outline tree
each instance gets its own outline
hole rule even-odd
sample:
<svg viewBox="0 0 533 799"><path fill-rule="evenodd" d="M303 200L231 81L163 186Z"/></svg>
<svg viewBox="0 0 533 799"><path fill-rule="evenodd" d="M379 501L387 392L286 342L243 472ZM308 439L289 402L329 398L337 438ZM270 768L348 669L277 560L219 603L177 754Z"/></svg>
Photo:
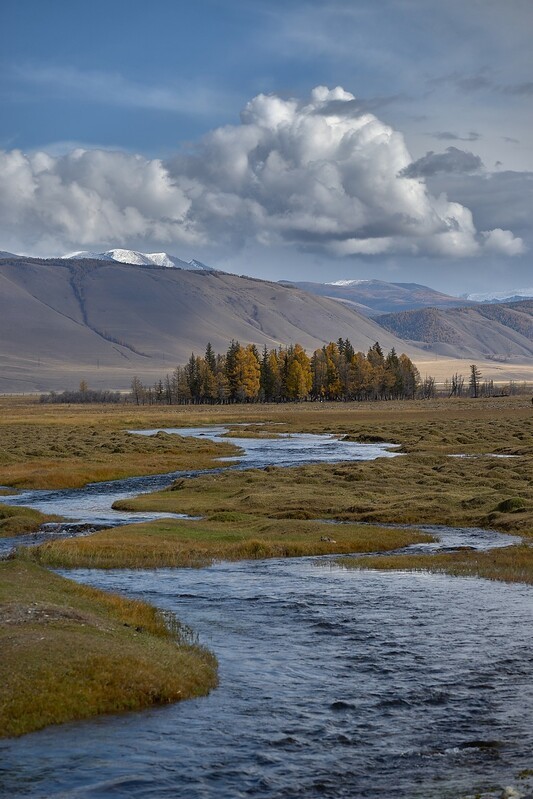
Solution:
<svg viewBox="0 0 533 799"><path fill-rule="evenodd" d="M133 400L136 405L144 404L145 390L143 385L140 379L136 376L134 376L131 383L131 392Z"/></svg>
<svg viewBox="0 0 533 799"><path fill-rule="evenodd" d="M208 342L206 347L205 354L204 358L207 365L214 375L216 371L216 357L210 342Z"/></svg>
<svg viewBox="0 0 533 799"><path fill-rule="evenodd" d="M480 389L480 382L482 375L477 365L473 364L470 367L470 379L469 383L471 396L473 398L478 398Z"/></svg>
<svg viewBox="0 0 533 799"><path fill-rule="evenodd" d="M450 387L449 397L454 396L462 396L464 387L464 379L463 375L456 373L452 375Z"/></svg>

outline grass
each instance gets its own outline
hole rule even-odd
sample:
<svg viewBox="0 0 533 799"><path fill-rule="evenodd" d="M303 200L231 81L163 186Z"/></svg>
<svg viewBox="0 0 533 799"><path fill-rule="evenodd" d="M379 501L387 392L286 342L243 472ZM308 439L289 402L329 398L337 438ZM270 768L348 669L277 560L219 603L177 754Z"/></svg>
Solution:
<svg viewBox="0 0 533 799"><path fill-rule="evenodd" d="M322 530L313 519L327 519L369 523L377 527L384 523L435 524L490 527L524 536L526 541L533 537L533 413L526 397L476 400L436 400L432 402L347 403L304 403L279 406L192 406L176 408L129 409L128 426L188 425L247 422L246 435L262 435L296 431L333 433L361 441L389 441L401 445L402 457L374 461L209 474L191 480L180 480L169 490L119 502L117 508L184 513L205 517L203 522L161 522L106 531L81 539L52 542L37 549L34 556L56 565L104 564L109 565L166 565L204 562L220 558L253 557L341 552L340 542L361 552L356 540L345 543L339 527ZM76 422L84 428L91 410L66 410L66 416L45 409L46 425ZM125 420L125 409L102 414L102 429L108 430ZM320 539L325 536L337 539L337 548ZM203 531L204 541L191 535L194 528ZM493 458L493 453L516 456L511 458ZM450 458L450 454L468 454L469 458ZM235 433L242 436L243 428L234 426ZM31 412L14 408L13 413ZM378 549L391 548L384 542Z"/></svg>
<svg viewBox="0 0 533 799"><path fill-rule="evenodd" d="M233 446L160 435L150 439L128 435L126 429L248 423L249 428L234 427L235 434L261 436L289 432L328 432L361 441L387 441L401 445L403 457L356 463L230 472L179 481L169 490L119 503L121 507L178 512L203 516L201 522L168 519L107 530L81 538L50 542L21 552L18 559L0 564L0 735L16 735L63 721L165 703L204 694L217 683L214 657L190 642L185 634L172 635L155 609L64 580L36 565L111 567L199 566L217 559L257 558L390 550L429 538L414 531L379 528L384 522L486 526L522 535L526 543L485 553L461 552L427 556L379 555L341 561L350 568L417 569L533 583L533 415L528 397L475 400L349 404L342 403L230 406L143 407L119 406L41 406L34 401L0 398L0 484L16 487L72 487L96 480L217 465L212 458L236 453ZM334 526L315 519L341 519L350 523ZM489 453L515 455L509 459L488 458ZM476 458L449 458L449 454L468 454Z"/></svg>
<svg viewBox="0 0 533 799"><path fill-rule="evenodd" d="M50 522L59 521L61 517L50 515L46 515L36 510L28 508L7 505L0 503L0 538L5 537L13 537L37 531L43 523Z"/></svg>
<svg viewBox="0 0 533 799"><path fill-rule="evenodd" d="M388 529L352 524L337 526L312 521L292 520L270 520L245 514L230 514L218 513L201 522L168 519L105 530L86 537L46 543L36 547L19 549L19 557L34 560L43 565L70 568L152 568L170 566L203 567L215 560L231 560L294 557L340 553L392 550L414 542L431 541L431 536L410 530Z"/></svg>
<svg viewBox="0 0 533 799"><path fill-rule="evenodd" d="M52 489L81 487L87 483L119 479L130 476L193 469L207 469L219 465L216 458L238 454L239 450L228 443L216 443L161 433L151 437L132 435L123 430L99 429L96 425L43 424L37 420L32 424L0 424L0 482L15 488L37 488Z"/></svg>
<svg viewBox="0 0 533 799"><path fill-rule="evenodd" d="M32 564L13 559L0 565L0 737L16 736L54 724L91 717L98 714L134 710L204 695L217 684L216 660L208 651L191 641L191 635L175 621L170 630L160 612L143 602L130 600L71 582Z"/></svg>
<svg viewBox="0 0 533 799"><path fill-rule="evenodd" d="M481 552L472 552L466 551L429 555L391 555L379 557L364 557L355 559L341 558L337 562L346 568L388 570L421 571L450 574L456 576L472 576L495 580L533 584L533 547L525 544Z"/></svg>
<svg viewBox="0 0 533 799"><path fill-rule="evenodd" d="M314 465L294 468L270 467L264 470L235 471L201 476L190 480L179 480L170 489L117 502L114 507L129 510L175 512L204 516L213 513L239 513L245 508L248 513L273 519L310 518L325 518L375 523L436 523L454 526L485 526L533 536L533 455L506 461L492 458L460 459L437 456L409 454L398 458L330 465Z"/></svg>

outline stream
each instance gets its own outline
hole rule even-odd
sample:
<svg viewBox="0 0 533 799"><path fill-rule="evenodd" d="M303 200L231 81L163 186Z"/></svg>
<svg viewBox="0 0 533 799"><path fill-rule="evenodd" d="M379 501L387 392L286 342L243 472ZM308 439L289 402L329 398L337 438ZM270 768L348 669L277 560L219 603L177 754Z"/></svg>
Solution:
<svg viewBox="0 0 533 799"><path fill-rule="evenodd" d="M0 797L177 797L185 799L294 798L458 799L477 794L499 797L505 785L518 785L517 772L533 768L533 662L530 644L533 610L531 587L442 575L346 570L324 557L214 564L206 569L112 570L72 570L61 572L71 579L146 600L175 614L198 633L200 641L216 653L220 667L220 687L207 697L162 708L52 727L23 737L0 742ZM96 484L75 491L27 492L8 499L89 523L124 523L132 518L109 508L115 499L166 486L184 472ZM328 437L303 435L268 439L229 438L245 450L236 468L327 462L396 455L385 445L360 445ZM486 530L418 526L439 536L440 542L431 548L467 545L484 549L514 543L513 537ZM190 429L179 434L221 436L225 429Z"/></svg>

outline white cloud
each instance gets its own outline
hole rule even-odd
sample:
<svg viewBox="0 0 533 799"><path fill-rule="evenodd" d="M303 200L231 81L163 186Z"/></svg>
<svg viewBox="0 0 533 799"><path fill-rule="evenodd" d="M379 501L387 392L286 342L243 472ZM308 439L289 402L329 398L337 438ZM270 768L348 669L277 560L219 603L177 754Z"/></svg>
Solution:
<svg viewBox="0 0 533 799"><path fill-rule="evenodd" d="M353 95L339 88L316 87L308 103L259 94L246 105L239 125L218 128L199 141L195 149L165 163L119 152L77 150L55 158L45 153L25 155L17 151L0 153L0 201L2 246L35 251L139 245L152 249L162 246L210 246L226 252L254 241L266 246L286 246L338 255L396 253L470 257L488 250L514 256L523 251L523 243L508 230L477 232L469 208L429 192L423 179L402 176L412 161L402 134L358 107Z"/></svg>

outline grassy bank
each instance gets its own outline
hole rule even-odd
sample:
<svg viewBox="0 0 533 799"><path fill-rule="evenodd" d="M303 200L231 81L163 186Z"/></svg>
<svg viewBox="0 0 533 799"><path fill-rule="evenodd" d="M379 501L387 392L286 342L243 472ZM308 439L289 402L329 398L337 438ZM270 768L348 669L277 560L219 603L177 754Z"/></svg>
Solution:
<svg viewBox="0 0 533 799"><path fill-rule="evenodd" d="M16 736L53 724L90 717L98 714L140 709L205 694L217 684L216 661L208 651L190 642L187 634L175 621L173 632L169 631L160 612L143 602L129 600L68 581L34 565L15 560L0 564L0 737Z"/></svg>
<svg viewBox="0 0 533 799"><path fill-rule="evenodd" d="M8 505L0 503L0 538L5 537L12 537L37 531L43 523L50 522L59 521L60 517L45 514L33 509Z"/></svg>
<svg viewBox="0 0 533 799"><path fill-rule="evenodd" d="M363 569L418 571L427 571L437 573L445 573L457 576L473 576L496 580L533 584L533 547L525 544L518 546L512 546L486 552L474 552L464 551L431 555L391 555L379 557L364 557L357 559L340 558L337 562L346 568Z"/></svg>
<svg viewBox="0 0 533 799"><path fill-rule="evenodd" d="M432 540L430 536L415 531L395 530L352 524L337 526L310 521L294 520L279 521L241 513L218 513L201 522L163 519L159 521L105 530L83 538L51 542L20 551L20 557L55 567L75 568L80 567L109 568L152 568L168 566L200 567L217 560L237 560L391 550L416 542Z"/></svg>

